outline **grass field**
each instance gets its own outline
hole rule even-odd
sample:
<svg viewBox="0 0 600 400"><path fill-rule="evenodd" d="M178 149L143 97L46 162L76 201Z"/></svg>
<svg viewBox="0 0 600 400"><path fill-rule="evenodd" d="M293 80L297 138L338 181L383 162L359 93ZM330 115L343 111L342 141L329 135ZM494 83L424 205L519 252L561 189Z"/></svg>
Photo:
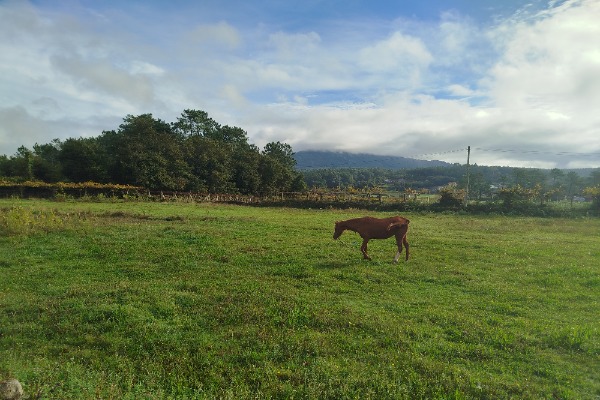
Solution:
<svg viewBox="0 0 600 400"><path fill-rule="evenodd" d="M332 239L334 221L368 214L359 210L306 210L178 203L101 203L0 200L0 378L17 377L29 399L193 399L198 398L395 399L542 398L595 399L600 398L600 219L550 219L438 214L410 214L411 261L393 264L394 239L370 242L371 262L362 260L358 235L347 231L337 242ZM380 217L391 213L369 213Z"/></svg>

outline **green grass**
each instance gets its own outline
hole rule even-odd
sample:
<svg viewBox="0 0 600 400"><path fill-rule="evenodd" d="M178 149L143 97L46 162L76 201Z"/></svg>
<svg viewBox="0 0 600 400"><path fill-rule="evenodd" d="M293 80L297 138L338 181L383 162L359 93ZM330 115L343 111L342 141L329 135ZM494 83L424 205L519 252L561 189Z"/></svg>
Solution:
<svg viewBox="0 0 600 400"><path fill-rule="evenodd" d="M276 398L338 399L591 398L600 397L600 277L600 219L557 219L405 214L411 221L409 235L412 257L408 263L392 264L396 244L391 240L370 242L371 262L362 260L358 235L347 232L336 242L332 238L334 221L367 214L359 210L305 210L201 204L155 203L100 203L0 200L0 378L17 377L29 398L109 399Z"/></svg>

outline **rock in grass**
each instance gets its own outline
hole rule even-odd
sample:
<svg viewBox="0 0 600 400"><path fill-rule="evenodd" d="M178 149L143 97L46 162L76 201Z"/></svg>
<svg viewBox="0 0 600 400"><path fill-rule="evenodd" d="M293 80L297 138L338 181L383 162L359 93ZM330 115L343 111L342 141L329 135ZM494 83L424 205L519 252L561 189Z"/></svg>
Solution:
<svg viewBox="0 0 600 400"><path fill-rule="evenodd" d="M23 394L23 390L21 385L19 381L15 379L9 379L0 383L0 400L19 400Z"/></svg>

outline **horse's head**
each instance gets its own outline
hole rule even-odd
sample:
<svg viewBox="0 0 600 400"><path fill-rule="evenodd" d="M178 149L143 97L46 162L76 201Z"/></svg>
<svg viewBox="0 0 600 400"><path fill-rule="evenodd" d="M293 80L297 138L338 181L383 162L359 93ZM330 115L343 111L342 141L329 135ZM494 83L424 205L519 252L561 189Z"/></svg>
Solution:
<svg viewBox="0 0 600 400"><path fill-rule="evenodd" d="M336 222L333 236L333 239L338 239L341 235L345 229L344 228L341 222Z"/></svg>

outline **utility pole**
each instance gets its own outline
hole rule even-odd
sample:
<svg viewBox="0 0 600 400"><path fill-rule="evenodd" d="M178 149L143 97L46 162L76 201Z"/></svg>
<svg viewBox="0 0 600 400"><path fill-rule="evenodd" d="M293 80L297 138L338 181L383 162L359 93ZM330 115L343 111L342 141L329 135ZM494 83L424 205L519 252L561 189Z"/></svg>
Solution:
<svg viewBox="0 0 600 400"><path fill-rule="evenodd" d="M465 193L464 202L464 206L467 206L468 202L469 191L470 171L470 151L471 149L469 145L467 149L468 153L467 155L466 176L466 180L467 180Z"/></svg>

